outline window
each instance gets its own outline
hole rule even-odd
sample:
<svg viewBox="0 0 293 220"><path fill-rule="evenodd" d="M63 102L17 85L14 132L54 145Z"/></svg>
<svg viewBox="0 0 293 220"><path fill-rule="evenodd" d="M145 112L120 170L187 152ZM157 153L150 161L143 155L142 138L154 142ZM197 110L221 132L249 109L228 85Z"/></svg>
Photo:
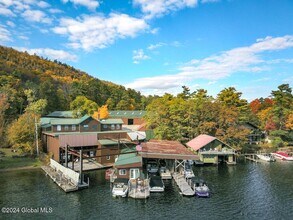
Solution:
<svg viewBox="0 0 293 220"><path fill-rule="evenodd" d="M76 131L76 125L72 125L72 131Z"/></svg>
<svg viewBox="0 0 293 220"><path fill-rule="evenodd" d="M126 175L126 169L120 169L119 171L119 175Z"/></svg>
<svg viewBox="0 0 293 220"><path fill-rule="evenodd" d="M128 119L128 125L133 125L134 123L133 119Z"/></svg>
<svg viewBox="0 0 293 220"><path fill-rule="evenodd" d="M57 131L61 131L61 125L57 125Z"/></svg>
<svg viewBox="0 0 293 220"><path fill-rule="evenodd" d="M106 156L106 160L110 160L112 158L110 156Z"/></svg>
<svg viewBox="0 0 293 220"><path fill-rule="evenodd" d="M111 126L111 130L115 130L115 125L113 123Z"/></svg>
<svg viewBox="0 0 293 220"><path fill-rule="evenodd" d="M117 131L118 130L120 129L120 125L118 123L116 126Z"/></svg>
<svg viewBox="0 0 293 220"><path fill-rule="evenodd" d="M68 125L65 125L64 130L66 131L70 130L69 129Z"/></svg>
<svg viewBox="0 0 293 220"><path fill-rule="evenodd" d="M88 125L83 125L84 129L84 130L88 130L89 128L89 126Z"/></svg>
<svg viewBox="0 0 293 220"><path fill-rule="evenodd" d="M97 130L97 125L92 125L92 130Z"/></svg>
<svg viewBox="0 0 293 220"><path fill-rule="evenodd" d="M108 127L105 123L103 126L104 129L107 129Z"/></svg>
<svg viewBox="0 0 293 220"><path fill-rule="evenodd" d="M138 178L140 174L139 169L130 169L130 179L137 179Z"/></svg>

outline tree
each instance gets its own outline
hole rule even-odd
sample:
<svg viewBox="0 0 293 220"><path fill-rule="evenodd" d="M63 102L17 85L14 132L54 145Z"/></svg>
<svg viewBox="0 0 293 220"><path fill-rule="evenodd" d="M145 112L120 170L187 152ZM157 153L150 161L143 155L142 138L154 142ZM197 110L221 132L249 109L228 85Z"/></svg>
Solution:
<svg viewBox="0 0 293 220"><path fill-rule="evenodd" d="M235 88L233 87L228 87L230 88L226 88L220 92L217 96L217 100L221 102L224 106L231 107L236 107L239 113L239 118L241 122L245 122L248 121L249 108L248 105L247 100L241 98L242 93L241 92L237 92Z"/></svg>
<svg viewBox="0 0 293 220"><path fill-rule="evenodd" d="M292 114L293 108L293 101L292 90L289 86L289 84L283 84L278 87L278 90L274 91L272 91L272 94L274 103L272 111L273 111L274 119L276 122L278 126L278 129L281 130L284 128L286 121L286 119L291 112Z"/></svg>
<svg viewBox="0 0 293 220"><path fill-rule="evenodd" d="M105 119L109 118L109 114L107 105L105 105L101 106L98 110L99 111L94 112L93 117L94 118L99 120L100 119Z"/></svg>
<svg viewBox="0 0 293 220"><path fill-rule="evenodd" d="M287 118L286 123L285 125L288 130L293 130L293 113L290 113Z"/></svg>
<svg viewBox="0 0 293 220"><path fill-rule="evenodd" d="M7 120L6 111L9 107L10 106L9 104L7 95L0 93L0 143L2 143L2 145L5 145L6 142L4 133L6 126Z"/></svg>
<svg viewBox="0 0 293 220"><path fill-rule="evenodd" d="M77 98L70 103L70 109L73 110L73 115L76 117L81 117L85 115L85 114L89 115L93 115L94 113L98 108L98 107L97 103L93 102L93 101L88 99L84 96L78 96Z"/></svg>

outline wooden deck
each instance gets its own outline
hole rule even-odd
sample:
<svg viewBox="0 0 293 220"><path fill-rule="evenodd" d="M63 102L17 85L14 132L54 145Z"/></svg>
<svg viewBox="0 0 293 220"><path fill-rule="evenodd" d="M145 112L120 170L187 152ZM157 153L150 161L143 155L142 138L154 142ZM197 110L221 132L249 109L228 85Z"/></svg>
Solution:
<svg viewBox="0 0 293 220"><path fill-rule="evenodd" d="M182 195L187 196L194 196L195 194L195 193L192 189L191 187L187 182L183 175L178 173L173 173L173 177L182 194Z"/></svg>
<svg viewBox="0 0 293 220"><path fill-rule="evenodd" d="M78 191L76 190L80 189L68 179L64 176L63 177L62 173L57 171L57 173L52 167L48 166L42 166L41 168L43 169L46 174L46 175L50 176L51 179L62 189L66 192Z"/></svg>

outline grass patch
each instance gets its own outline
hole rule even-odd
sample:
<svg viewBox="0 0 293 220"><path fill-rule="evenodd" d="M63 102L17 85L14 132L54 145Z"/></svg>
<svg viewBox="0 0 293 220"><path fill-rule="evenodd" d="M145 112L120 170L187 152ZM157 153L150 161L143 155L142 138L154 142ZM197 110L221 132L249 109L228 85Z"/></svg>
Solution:
<svg viewBox="0 0 293 220"><path fill-rule="evenodd" d="M23 167L31 166L36 167L41 166L41 162L37 159L29 157L17 157L17 156L21 156L19 152L12 152L11 149L7 148L1 148L0 151L0 169L18 168ZM17 158L15 158L16 155Z"/></svg>

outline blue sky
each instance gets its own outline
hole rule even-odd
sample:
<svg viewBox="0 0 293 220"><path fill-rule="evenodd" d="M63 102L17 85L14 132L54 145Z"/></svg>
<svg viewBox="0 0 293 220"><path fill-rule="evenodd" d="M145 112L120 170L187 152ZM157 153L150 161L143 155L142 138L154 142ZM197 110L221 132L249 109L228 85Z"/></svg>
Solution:
<svg viewBox="0 0 293 220"><path fill-rule="evenodd" d="M84 71L97 78L114 82L140 91L144 94L156 94L161 95L166 92L175 94L181 91L181 85L188 85L192 91L201 88L207 89L210 95L214 96L225 87L233 86L239 91L243 93L243 97L249 100L259 97L266 97L270 95L271 90L276 90L278 85L288 82L292 87L293 75L293 0L102 0L49 0L45 1L31 0L0 0L0 44L52 59L57 59Z"/></svg>

